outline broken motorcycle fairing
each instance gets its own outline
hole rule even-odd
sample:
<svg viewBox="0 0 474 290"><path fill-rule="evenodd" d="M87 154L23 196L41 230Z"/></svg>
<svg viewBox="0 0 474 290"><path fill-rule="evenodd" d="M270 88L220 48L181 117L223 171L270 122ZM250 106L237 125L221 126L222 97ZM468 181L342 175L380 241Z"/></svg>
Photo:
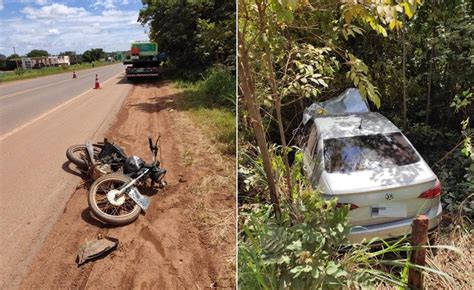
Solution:
<svg viewBox="0 0 474 290"><path fill-rule="evenodd" d="M124 163L127 158L123 149L104 138L104 142L100 142L96 144L92 144L88 139L84 145L74 145L69 147L66 152L68 160L84 171L87 171L88 175L94 180L106 174L118 171L122 168Z"/></svg>
<svg viewBox="0 0 474 290"><path fill-rule="evenodd" d="M110 237L105 237L103 238L99 238L96 240L89 241L81 245L78 251L78 256L77 254L76 262L79 266L83 264L88 260L96 258L109 252L113 250L117 247L118 243L118 239Z"/></svg>

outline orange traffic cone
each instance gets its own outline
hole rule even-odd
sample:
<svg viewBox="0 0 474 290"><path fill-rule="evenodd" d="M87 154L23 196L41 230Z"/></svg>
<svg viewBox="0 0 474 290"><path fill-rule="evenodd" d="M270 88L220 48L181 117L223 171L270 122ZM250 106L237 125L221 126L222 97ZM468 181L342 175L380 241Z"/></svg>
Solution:
<svg viewBox="0 0 474 290"><path fill-rule="evenodd" d="M98 75L96 74L95 82L95 86L94 89L100 89L101 88L100 85L98 78Z"/></svg>
<svg viewBox="0 0 474 290"><path fill-rule="evenodd" d="M75 71L73 71L73 78L77 78Z"/></svg>

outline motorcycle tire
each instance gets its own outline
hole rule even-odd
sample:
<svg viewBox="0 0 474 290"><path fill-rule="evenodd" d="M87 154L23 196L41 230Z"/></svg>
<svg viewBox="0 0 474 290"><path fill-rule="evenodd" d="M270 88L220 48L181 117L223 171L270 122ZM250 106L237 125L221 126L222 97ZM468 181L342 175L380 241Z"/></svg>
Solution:
<svg viewBox="0 0 474 290"><path fill-rule="evenodd" d="M128 224L137 219L141 211L141 209L128 195L124 194L125 200L122 205L116 206L111 204L106 195L111 189L118 189L132 180L131 178L122 174L111 173L103 176L94 181L89 191L88 201L90 209L97 218L103 222L111 225L120 226Z"/></svg>
<svg viewBox="0 0 474 290"><path fill-rule="evenodd" d="M77 153L81 153L85 156L87 156L87 152L86 145L84 144L80 144L78 145L74 145L69 147L66 151L66 156L70 162L71 162L81 169L87 169L87 163L76 155ZM98 154L99 154L102 149L103 145L93 144L94 154L96 158Z"/></svg>

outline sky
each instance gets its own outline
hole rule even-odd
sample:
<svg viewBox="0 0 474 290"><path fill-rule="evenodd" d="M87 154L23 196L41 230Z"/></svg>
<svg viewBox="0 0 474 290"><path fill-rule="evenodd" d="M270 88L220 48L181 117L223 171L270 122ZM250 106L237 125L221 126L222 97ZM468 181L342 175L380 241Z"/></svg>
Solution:
<svg viewBox="0 0 474 290"><path fill-rule="evenodd" d="M8 56L12 54L14 46L17 54L24 55L34 49L41 49L46 50L53 55L58 54L63 51L74 51L81 53L92 48L101 48L109 52L130 50L130 41L141 40L148 40L146 29L141 24L137 23L138 14L142 4L140 0L0 0L0 53Z"/></svg>

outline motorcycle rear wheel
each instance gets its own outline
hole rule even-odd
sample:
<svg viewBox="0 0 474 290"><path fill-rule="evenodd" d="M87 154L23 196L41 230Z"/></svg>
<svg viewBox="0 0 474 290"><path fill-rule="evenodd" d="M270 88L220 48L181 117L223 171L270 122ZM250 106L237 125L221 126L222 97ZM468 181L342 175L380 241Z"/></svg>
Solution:
<svg viewBox="0 0 474 290"><path fill-rule="evenodd" d="M107 193L112 190L117 190L127 183L131 181L131 178L122 174L108 174L97 179L90 187L88 199L89 207L95 216L104 223L119 226L125 225L130 223L137 219L142 209L126 194L124 195L125 201L120 205L115 205L111 204L107 197Z"/></svg>
<svg viewBox="0 0 474 290"><path fill-rule="evenodd" d="M71 162L81 169L87 169L87 164L83 158L87 156L87 152L86 145L84 144L80 144L78 145L74 145L69 147L66 151L66 156L70 162ZM93 143L94 154L96 159L98 155L99 154L103 147L102 145L94 144Z"/></svg>

